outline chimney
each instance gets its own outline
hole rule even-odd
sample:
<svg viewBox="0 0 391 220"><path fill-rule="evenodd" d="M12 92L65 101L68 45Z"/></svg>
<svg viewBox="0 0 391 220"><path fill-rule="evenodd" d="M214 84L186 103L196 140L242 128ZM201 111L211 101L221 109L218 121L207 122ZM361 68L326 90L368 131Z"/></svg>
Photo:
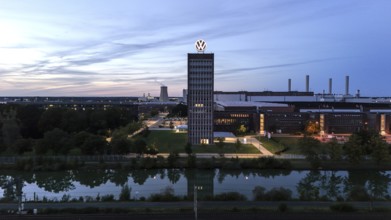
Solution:
<svg viewBox="0 0 391 220"><path fill-rule="evenodd" d="M349 76L346 76L345 81L345 95L349 95Z"/></svg>
<svg viewBox="0 0 391 220"><path fill-rule="evenodd" d="M329 78L329 93L331 96L332 92L332 78Z"/></svg>
<svg viewBox="0 0 391 220"><path fill-rule="evenodd" d="M288 79L288 92L291 92L291 79Z"/></svg>
<svg viewBox="0 0 391 220"><path fill-rule="evenodd" d="M306 92L309 92L309 75L306 75Z"/></svg>

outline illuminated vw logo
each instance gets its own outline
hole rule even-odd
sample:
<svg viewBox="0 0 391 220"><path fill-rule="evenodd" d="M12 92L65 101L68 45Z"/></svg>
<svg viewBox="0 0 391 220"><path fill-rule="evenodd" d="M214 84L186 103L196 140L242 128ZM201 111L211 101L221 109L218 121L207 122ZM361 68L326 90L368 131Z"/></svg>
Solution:
<svg viewBox="0 0 391 220"><path fill-rule="evenodd" d="M205 41L201 39L202 40L197 40L195 43L196 50L199 52L204 52L205 48L206 50L206 46L207 46Z"/></svg>

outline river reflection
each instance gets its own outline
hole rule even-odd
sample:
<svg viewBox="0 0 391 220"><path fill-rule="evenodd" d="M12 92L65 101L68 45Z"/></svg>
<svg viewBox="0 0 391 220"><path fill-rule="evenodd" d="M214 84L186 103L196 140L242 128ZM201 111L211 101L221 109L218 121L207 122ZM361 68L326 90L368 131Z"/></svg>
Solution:
<svg viewBox="0 0 391 220"><path fill-rule="evenodd" d="M246 196L249 200L253 199L252 190L257 186L261 186L267 190L277 187L281 187L291 190L293 198L304 200L358 200L381 199L390 199L390 191L391 171L298 171L276 170L212 170L152 169L154 170L133 170L129 171L119 170L99 170L81 171L75 170L51 172L18 172L4 171L0 172L0 195L3 200L13 200L21 190L24 200L40 200L44 197L51 200L61 200L64 194L68 195L72 198L87 197L94 198L98 195L114 195L117 199L123 185L128 184L132 189L131 193L133 199L148 198L151 194L161 192L165 187L170 186L174 189L174 193L179 196L192 196L194 186L199 186L203 189L198 192L198 198L215 195L225 192L238 192Z"/></svg>

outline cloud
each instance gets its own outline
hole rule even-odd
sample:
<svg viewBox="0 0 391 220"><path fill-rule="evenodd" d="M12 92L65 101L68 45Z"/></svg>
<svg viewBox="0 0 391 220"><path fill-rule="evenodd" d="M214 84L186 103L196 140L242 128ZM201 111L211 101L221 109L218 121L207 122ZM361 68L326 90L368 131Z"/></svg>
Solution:
<svg viewBox="0 0 391 220"><path fill-rule="evenodd" d="M301 65L311 64L314 63L327 62L342 59L340 58L327 58L323 59L319 59L304 61L300 62L288 63L279 64L271 65L260 66L254 67L238 68L232 69L227 69L219 71L217 73L218 76L222 76L234 74L242 72L246 72L251 71L269 69L278 69L287 67L291 67Z"/></svg>

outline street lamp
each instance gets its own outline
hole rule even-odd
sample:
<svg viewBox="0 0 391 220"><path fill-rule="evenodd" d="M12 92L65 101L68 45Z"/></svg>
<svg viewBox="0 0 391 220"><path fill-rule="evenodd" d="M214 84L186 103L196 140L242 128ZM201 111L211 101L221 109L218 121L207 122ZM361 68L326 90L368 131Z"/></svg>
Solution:
<svg viewBox="0 0 391 220"><path fill-rule="evenodd" d="M198 214L197 211L198 213L197 204L198 206L197 201L197 192L198 190L202 190L202 186L198 186L194 185L194 206L195 220L199 219L198 218Z"/></svg>

